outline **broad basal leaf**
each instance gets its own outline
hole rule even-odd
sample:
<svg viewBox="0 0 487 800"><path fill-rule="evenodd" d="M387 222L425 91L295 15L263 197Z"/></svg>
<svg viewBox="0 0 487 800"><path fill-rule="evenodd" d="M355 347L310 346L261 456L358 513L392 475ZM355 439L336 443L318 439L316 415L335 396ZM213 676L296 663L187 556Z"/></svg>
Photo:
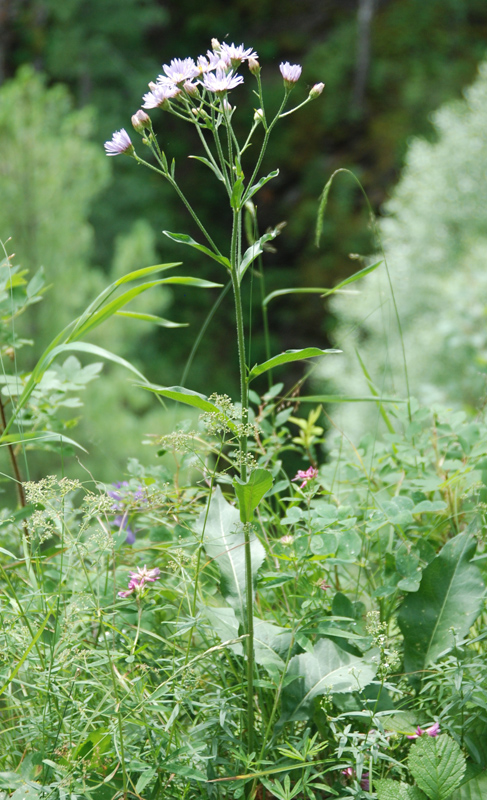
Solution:
<svg viewBox="0 0 487 800"><path fill-rule="evenodd" d="M434 663L455 645L455 637L465 637L482 608L485 588L479 568L470 562L475 551L476 541L470 533L463 533L448 541L438 555L424 570L419 590L413 594L409 594L402 604L398 617L399 626L404 637L405 659L405 670L410 673L417 672Z"/></svg>
<svg viewBox="0 0 487 800"><path fill-rule="evenodd" d="M487 796L487 771L484 771L459 786L454 792L451 797L451 800L486 800Z"/></svg>
<svg viewBox="0 0 487 800"><path fill-rule="evenodd" d="M243 620L246 606L245 593L246 580L245 569L244 535L238 510L226 501L218 486L210 498L209 508L202 513L197 521L196 528L198 532L203 534L203 542L207 555L218 564L221 576L221 586L222 594L234 608L240 620ZM255 585L256 574L265 557L265 549L254 534L250 543L251 548L252 580Z"/></svg>
<svg viewBox="0 0 487 800"><path fill-rule="evenodd" d="M466 766L465 758L461 751L460 746L448 735L443 734L437 737L421 736L411 747L408 758L408 767L417 784L425 793L430 800L448 800L455 789L460 785Z"/></svg>
<svg viewBox="0 0 487 800"><path fill-rule="evenodd" d="M282 698L282 714L281 721L307 719L313 715L315 698L321 695L357 691L369 684L374 678L377 667L364 659L352 655L339 648L330 639L322 639L317 642L312 651L297 655L290 660L286 677L298 676L284 688Z"/></svg>
<svg viewBox="0 0 487 800"><path fill-rule="evenodd" d="M268 670L277 669L282 672L284 668L292 642L292 630L278 626L273 623L254 617L253 621L254 627L254 657L256 662ZM233 608L229 607L206 607L204 613L222 642L229 641L238 637L239 631L239 623ZM239 642L228 646L232 651L239 655L243 655L243 644Z"/></svg>

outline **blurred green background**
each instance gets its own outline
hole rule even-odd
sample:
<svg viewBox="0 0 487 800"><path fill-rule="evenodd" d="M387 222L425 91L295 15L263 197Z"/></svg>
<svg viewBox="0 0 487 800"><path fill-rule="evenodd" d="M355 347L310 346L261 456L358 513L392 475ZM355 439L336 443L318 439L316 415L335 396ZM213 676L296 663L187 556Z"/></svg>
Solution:
<svg viewBox="0 0 487 800"><path fill-rule="evenodd" d="M313 236L318 196L336 168L349 167L362 180L376 214L395 189L411 137L436 138L430 114L447 101L460 97L487 53L487 5L484 0L279 0L208 0L205 4L167 0L5 0L0 12L0 236L21 265L34 274L42 265L50 288L42 302L21 322L35 347L22 350L22 368L27 369L42 348L105 284L128 271L154 263L183 260L181 272L219 281L219 271L190 252L173 247L161 230L195 233L181 205L167 186L126 158L106 159L102 143L123 126L131 133L130 116L139 108L148 84L173 57L197 56L209 49L211 37L252 47L259 53L264 88L270 107L277 107L282 91L279 62L302 63L304 74L293 95L295 102L305 98L314 82L327 84L322 97L278 126L262 169L279 167L280 175L257 198L260 231L286 220L287 225L266 259L267 291L290 286L332 286L358 269L354 255L368 255L374 248L364 201L354 182L342 176L333 190L324 223L321 247L316 249ZM90 452L82 463L101 480L118 480L129 456L153 461L154 450L139 447L144 434L163 434L174 417L163 414L153 398L133 388L126 375L106 365L101 376L84 391L85 418L75 435ZM190 324L187 328L163 329L118 319L107 324L93 341L134 362L154 383L178 385L194 340L218 294L179 288L145 296L136 308ZM223 199L208 170L186 156L199 152L193 129L158 110L151 115L167 156L176 160L176 176L194 202L217 242L226 242L228 220ZM336 324L336 315L315 295L282 298L269 307L273 352L310 345L328 346ZM238 396L233 315L230 303L216 312L185 383L188 387L207 394L216 391ZM246 294L247 322L252 321L252 362L263 358L262 327L256 300ZM233 99L244 130L253 111L251 92L240 88ZM280 375L288 388L303 374L298 366Z"/></svg>

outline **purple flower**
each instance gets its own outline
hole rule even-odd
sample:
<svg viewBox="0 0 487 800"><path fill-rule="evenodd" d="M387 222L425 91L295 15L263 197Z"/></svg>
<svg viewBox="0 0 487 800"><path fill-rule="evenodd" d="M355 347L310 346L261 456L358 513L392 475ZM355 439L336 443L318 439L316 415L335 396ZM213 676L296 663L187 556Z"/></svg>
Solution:
<svg viewBox="0 0 487 800"><path fill-rule="evenodd" d="M148 109L158 107L163 108L169 105L169 100L174 98L181 93L176 85L171 83L163 84L159 84L149 83L150 92L146 93L143 97L144 102L142 107Z"/></svg>
<svg viewBox="0 0 487 800"><path fill-rule="evenodd" d="M296 64L292 65L288 62L284 62L280 64L280 71L284 81L285 88L289 90L292 89L299 79L301 75L302 69L301 65Z"/></svg>
<svg viewBox="0 0 487 800"><path fill-rule="evenodd" d="M234 69L238 67L242 62L251 58L256 59L258 58L257 53L250 48L245 49L244 45L235 46L233 43L229 45L222 43L220 52L222 60Z"/></svg>
<svg viewBox="0 0 487 800"><path fill-rule="evenodd" d="M224 69L217 67L216 70L216 75L210 72L204 75L203 80L200 81L207 90L214 92L217 94L223 94L241 84L244 80L242 76L232 74L232 72L226 73Z"/></svg>
<svg viewBox="0 0 487 800"><path fill-rule="evenodd" d="M130 138L125 129L122 129L113 133L112 139L104 144L106 155L111 156L122 154L132 155L135 151Z"/></svg>
<svg viewBox="0 0 487 800"><path fill-rule="evenodd" d="M165 84L167 83L179 85L191 80L199 74L199 68L191 58L187 58L183 59L173 59L169 65L163 65L163 69L166 75L160 75L158 79L158 83Z"/></svg>
<svg viewBox="0 0 487 800"><path fill-rule="evenodd" d="M411 740L418 738L424 734L426 734L431 737L435 738L440 732L440 727L439 722L436 722L428 728L423 730L420 726L418 726L415 733L406 737Z"/></svg>
<svg viewBox="0 0 487 800"><path fill-rule="evenodd" d="M146 583L153 582L159 578L160 572L160 568L154 568L148 569L145 564L143 568L137 567L137 572L131 572L127 590L125 590L118 592L118 597L127 598L134 592L139 595L144 588Z"/></svg>
<svg viewBox="0 0 487 800"><path fill-rule="evenodd" d="M294 481L303 480L299 488L303 488L309 481L314 479L318 476L318 471L315 467L310 466L306 471L298 470L297 475L292 479L293 483Z"/></svg>

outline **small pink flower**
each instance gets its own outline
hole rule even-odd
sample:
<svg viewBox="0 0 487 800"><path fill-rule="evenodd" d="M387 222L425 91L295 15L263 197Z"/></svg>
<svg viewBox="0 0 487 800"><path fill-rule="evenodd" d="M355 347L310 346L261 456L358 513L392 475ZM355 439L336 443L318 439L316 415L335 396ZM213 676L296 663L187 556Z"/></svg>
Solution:
<svg viewBox="0 0 487 800"><path fill-rule="evenodd" d="M127 590L118 592L118 596L124 598L128 597L134 592L139 595L144 588L146 583L153 582L159 578L160 573L160 569L156 567L149 570L145 564L143 568L138 567L136 572L131 572Z"/></svg>
<svg viewBox="0 0 487 800"><path fill-rule="evenodd" d="M302 482L299 488L303 488L309 481L314 479L318 476L318 471L315 467L310 466L306 471L298 470L297 474L291 481L296 481L301 480Z"/></svg>
<svg viewBox="0 0 487 800"><path fill-rule="evenodd" d="M280 539L281 544L285 545L289 545L293 543L294 539L293 535L287 534L283 536Z"/></svg>
<svg viewBox="0 0 487 800"><path fill-rule="evenodd" d="M318 585L321 590L325 591L331 588L332 587L328 584L327 584L325 579L324 579L320 581Z"/></svg>
<svg viewBox="0 0 487 800"><path fill-rule="evenodd" d="M428 728L424 730L419 726L417 728L415 733L406 737L411 740L416 739L425 734L433 738L437 736L440 732L440 727L439 722L436 722Z"/></svg>

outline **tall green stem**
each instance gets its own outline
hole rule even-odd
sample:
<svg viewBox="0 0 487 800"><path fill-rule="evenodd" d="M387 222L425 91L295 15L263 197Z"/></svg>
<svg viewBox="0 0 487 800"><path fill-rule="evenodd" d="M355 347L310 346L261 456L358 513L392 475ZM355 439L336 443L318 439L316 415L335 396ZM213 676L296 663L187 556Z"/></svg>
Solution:
<svg viewBox="0 0 487 800"><path fill-rule="evenodd" d="M241 229L241 211L234 210L233 217L231 251L232 284L234 296L236 319L242 414L242 425L245 426L240 437L240 474L243 481L247 481L247 436L245 428L248 420L248 393L247 370L245 355L245 341L239 272L239 260ZM248 755L253 752L254 732L253 685L254 657L253 602L252 571L250 540L250 527L246 525L244 531L245 541L244 548L245 556L246 618L244 624L244 632L246 636L247 672L247 749Z"/></svg>

